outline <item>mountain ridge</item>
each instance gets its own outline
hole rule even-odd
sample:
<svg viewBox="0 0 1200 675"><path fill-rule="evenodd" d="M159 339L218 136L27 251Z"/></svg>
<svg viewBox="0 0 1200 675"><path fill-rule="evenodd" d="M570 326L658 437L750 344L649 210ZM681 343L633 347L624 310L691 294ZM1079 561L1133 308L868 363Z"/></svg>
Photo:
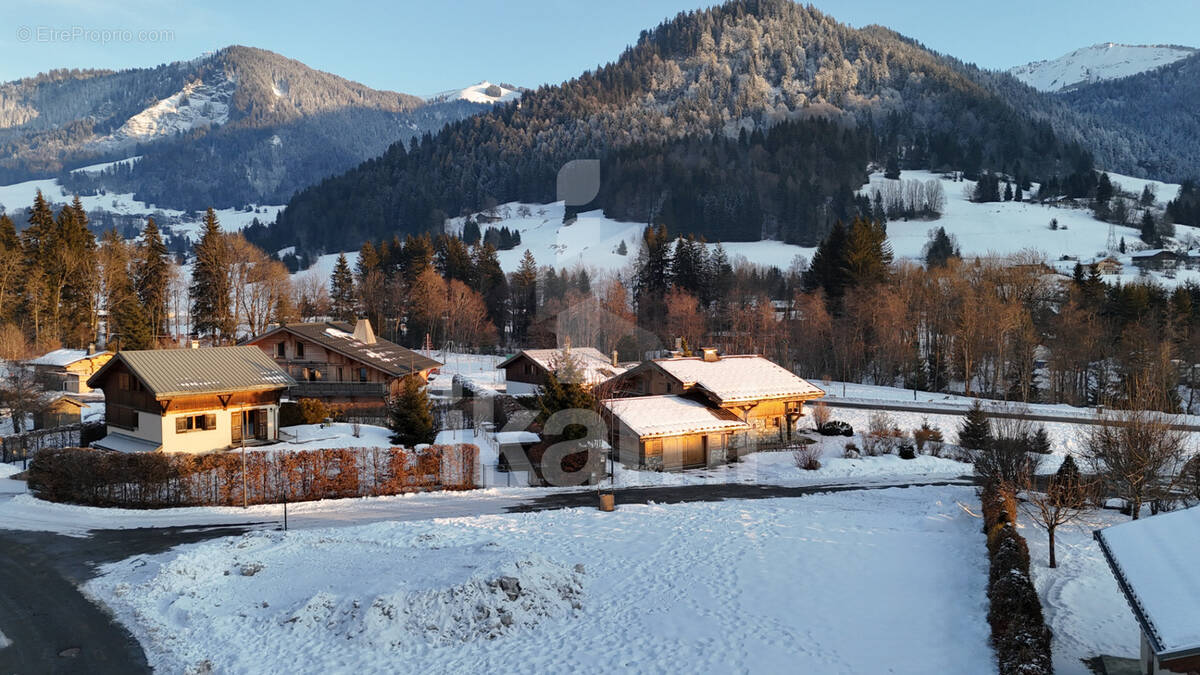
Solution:
<svg viewBox="0 0 1200 675"><path fill-rule="evenodd" d="M1018 79L1041 91L1052 92L1066 91L1098 82L1126 77L1174 63L1197 53L1197 48L1169 44L1135 45L1107 42L1080 48L1054 59L1040 60L1011 68L1007 71Z"/></svg>

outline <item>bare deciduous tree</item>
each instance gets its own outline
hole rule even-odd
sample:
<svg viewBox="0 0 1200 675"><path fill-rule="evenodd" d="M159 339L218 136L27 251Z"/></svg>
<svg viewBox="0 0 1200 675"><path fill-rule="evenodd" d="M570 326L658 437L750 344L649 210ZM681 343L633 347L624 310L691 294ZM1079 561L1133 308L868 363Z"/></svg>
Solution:
<svg viewBox="0 0 1200 675"><path fill-rule="evenodd" d="M1057 568L1056 547L1056 532L1059 527L1075 521L1090 507L1094 484L1092 480L1083 478L1077 471L1060 471L1049 478L1043 490L1036 480L1036 459L1022 473L1019 483L1013 487L1013 492L1021 497L1020 506L1030 519L1048 533L1048 567ZM1074 466L1073 460L1068 456L1067 460Z"/></svg>
<svg viewBox="0 0 1200 675"><path fill-rule="evenodd" d="M1144 504L1168 497L1177 481L1186 458L1187 434L1173 428L1174 417L1147 411L1122 411L1101 416L1095 425L1091 426L1084 439L1084 457L1095 475L1101 477L1108 489L1129 503L1133 519L1137 519Z"/></svg>

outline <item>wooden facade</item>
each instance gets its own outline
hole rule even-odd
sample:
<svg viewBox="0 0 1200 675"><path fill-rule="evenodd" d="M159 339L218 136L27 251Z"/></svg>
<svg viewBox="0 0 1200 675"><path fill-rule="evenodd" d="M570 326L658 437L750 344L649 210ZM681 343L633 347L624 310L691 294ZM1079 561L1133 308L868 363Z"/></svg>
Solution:
<svg viewBox="0 0 1200 675"><path fill-rule="evenodd" d="M431 373L439 364L423 356L413 353L412 363L398 363L395 368L385 369L365 358L356 358L355 350L337 349L335 340L320 340L289 326L282 326L250 340L247 344L259 347L298 383L289 393L291 399L314 398L346 408L379 409L385 405L387 399L398 394L404 379L410 372L427 381ZM392 343L380 340L391 350L405 350Z"/></svg>
<svg viewBox="0 0 1200 675"><path fill-rule="evenodd" d="M98 387L104 391L106 404L106 422L112 439L97 444L114 449L127 437L149 449L154 447L169 452L205 452L227 449L245 444L257 444L278 440L278 410L284 387L264 390L211 392L182 395L156 396L124 362L117 361L103 373Z"/></svg>

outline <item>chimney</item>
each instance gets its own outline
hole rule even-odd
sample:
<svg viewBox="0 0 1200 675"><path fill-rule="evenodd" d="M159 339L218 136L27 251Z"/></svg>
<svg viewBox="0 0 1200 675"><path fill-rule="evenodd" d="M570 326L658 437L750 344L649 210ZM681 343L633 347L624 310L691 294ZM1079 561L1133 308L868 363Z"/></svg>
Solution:
<svg viewBox="0 0 1200 675"><path fill-rule="evenodd" d="M377 341L369 320L369 319L362 318L357 320L352 336L356 340L365 344L373 344Z"/></svg>
<svg viewBox="0 0 1200 675"><path fill-rule="evenodd" d="M708 362L714 362L718 361L720 357L719 357L717 349L709 347L711 348L702 348L703 357L703 361Z"/></svg>
<svg viewBox="0 0 1200 675"><path fill-rule="evenodd" d="M87 355L94 355L96 352L96 346L94 342L88 344L86 351Z"/></svg>
<svg viewBox="0 0 1200 675"><path fill-rule="evenodd" d="M616 368L619 364L618 359L618 351L614 349L611 355L611 365Z"/></svg>

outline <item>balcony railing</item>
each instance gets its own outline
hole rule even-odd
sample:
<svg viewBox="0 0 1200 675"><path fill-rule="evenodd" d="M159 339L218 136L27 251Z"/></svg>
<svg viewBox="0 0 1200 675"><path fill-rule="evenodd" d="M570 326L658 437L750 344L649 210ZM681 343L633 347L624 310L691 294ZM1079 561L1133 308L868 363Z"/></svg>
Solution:
<svg viewBox="0 0 1200 675"><path fill-rule="evenodd" d="M290 398L384 398L387 394L387 387L385 383L371 382L337 382L325 381L321 382L307 381L301 381L287 391Z"/></svg>

